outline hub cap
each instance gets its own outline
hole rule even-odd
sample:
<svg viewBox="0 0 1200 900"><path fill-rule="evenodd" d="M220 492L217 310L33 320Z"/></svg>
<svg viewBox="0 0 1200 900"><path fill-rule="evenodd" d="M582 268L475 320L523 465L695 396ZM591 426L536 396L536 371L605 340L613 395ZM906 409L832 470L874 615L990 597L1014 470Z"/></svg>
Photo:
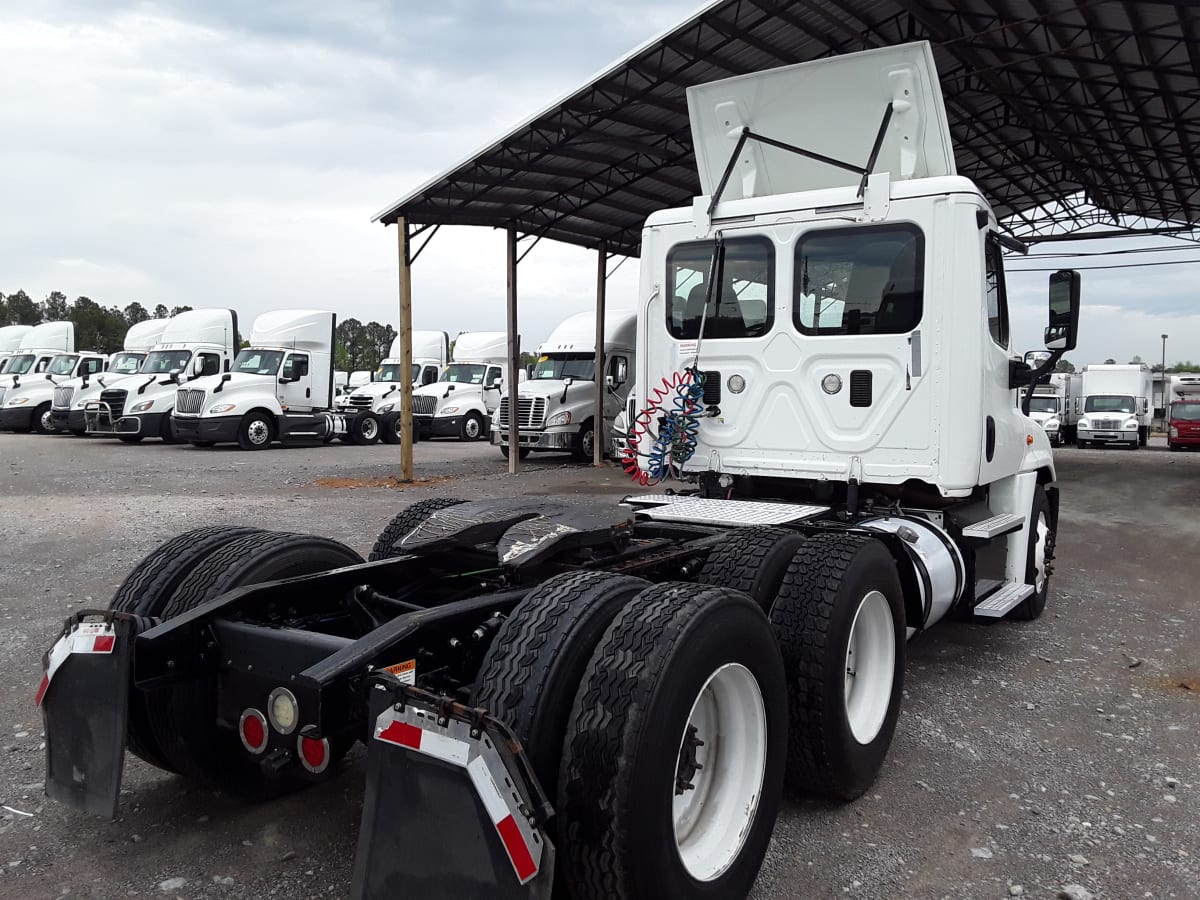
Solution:
<svg viewBox="0 0 1200 900"><path fill-rule="evenodd" d="M674 834L679 855L690 876L700 881L711 881L725 872L737 857L754 820L766 767L767 737L766 714L761 692L753 674L741 664L726 664L711 675L694 702L681 739L673 789Z"/></svg>
<svg viewBox="0 0 1200 900"><path fill-rule="evenodd" d="M250 423L247 430L247 434L250 441L256 445L263 445L268 442L270 434L270 429L266 422L260 419L256 419Z"/></svg>
<svg viewBox="0 0 1200 900"><path fill-rule="evenodd" d="M594 455L595 438L595 434L594 430L589 430L582 435L581 444L581 450L584 455L590 458Z"/></svg>
<svg viewBox="0 0 1200 900"><path fill-rule="evenodd" d="M894 623L890 607L885 596L880 591L870 591L861 601L852 625L846 653L844 699L846 717L855 740L864 745L871 743L879 734L889 709L894 680L896 652Z"/></svg>
<svg viewBox="0 0 1200 900"><path fill-rule="evenodd" d="M467 419L464 424L464 430L467 437L473 440L479 437L480 433L480 426L479 421L472 417Z"/></svg>
<svg viewBox="0 0 1200 900"><path fill-rule="evenodd" d="M57 430L54 425L51 411L45 411L42 415L40 420L42 428L47 431L53 431Z"/></svg>
<svg viewBox="0 0 1200 900"><path fill-rule="evenodd" d="M370 418L363 421L362 432L363 437L369 440L375 439L378 433L378 426L376 420L372 418Z"/></svg>

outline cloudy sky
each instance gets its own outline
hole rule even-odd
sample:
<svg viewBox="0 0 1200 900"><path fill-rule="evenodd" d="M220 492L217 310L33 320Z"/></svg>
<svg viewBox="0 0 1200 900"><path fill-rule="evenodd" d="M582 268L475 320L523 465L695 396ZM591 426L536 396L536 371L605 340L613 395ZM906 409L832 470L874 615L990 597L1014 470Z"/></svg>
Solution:
<svg viewBox="0 0 1200 900"><path fill-rule="evenodd" d="M445 0L428 6L395 0L212 0L137 2L110 0L27 0L0 5L0 292L23 289L39 300L52 290L91 297L102 304L230 305L247 321L271 308L317 306L338 309L339 315L396 322L396 231L369 222L375 212L485 144L698 7L698 0ZM1167 358L1200 358L1200 316L1195 315L1197 266L1171 266L1084 274L1085 322L1076 362L1159 358L1161 332L1171 333ZM414 268L414 325L451 332L503 328L503 237L480 229L443 229ZM543 241L521 265L522 329L525 346L536 345L565 313L586 308L594 290L595 254ZM1012 276L1016 346L1040 346L1045 300L1045 272ZM612 304L633 305L637 264L631 261L611 277ZM1020 265L1054 267L1058 260L1026 260Z"/></svg>

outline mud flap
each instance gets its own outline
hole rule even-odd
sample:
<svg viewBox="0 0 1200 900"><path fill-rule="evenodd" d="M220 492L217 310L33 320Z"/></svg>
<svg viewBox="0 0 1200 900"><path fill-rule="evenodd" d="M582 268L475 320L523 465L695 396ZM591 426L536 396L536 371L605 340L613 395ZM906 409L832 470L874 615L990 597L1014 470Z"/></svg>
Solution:
<svg viewBox="0 0 1200 900"><path fill-rule="evenodd" d="M125 749L133 641L137 626L131 617L116 618L110 613L85 611L69 618L58 640L44 657L44 674L35 700L42 710L46 740L46 796L87 813L115 818L119 795Z"/></svg>
<svg viewBox="0 0 1200 900"><path fill-rule="evenodd" d="M553 885L554 849L541 826L552 813L515 739L500 723L481 713L390 680L379 680L369 692L372 733L368 746L367 786L351 891L354 900L382 900L396 897L445 898L486 897L492 900L548 900Z"/></svg>

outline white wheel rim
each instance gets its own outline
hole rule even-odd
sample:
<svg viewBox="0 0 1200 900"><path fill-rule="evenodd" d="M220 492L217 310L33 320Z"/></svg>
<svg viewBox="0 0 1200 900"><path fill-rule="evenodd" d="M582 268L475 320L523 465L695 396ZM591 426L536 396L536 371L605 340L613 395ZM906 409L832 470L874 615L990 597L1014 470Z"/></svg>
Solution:
<svg viewBox="0 0 1200 900"><path fill-rule="evenodd" d="M479 422L474 418L467 418L465 425L465 430L467 437L473 439L479 436L480 430Z"/></svg>
<svg viewBox="0 0 1200 900"><path fill-rule="evenodd" d="M894 621L888 600L880 591L871 591L861 600L852 625L846 654L844 699L846 717L855 740L864 745L870 744L879 734L889 709L894 681L896 653Z"/></svg>
<svg viewBox="0 0 1200 900"><path fill-rule="evenodd" d="M377 425L374 419L366 419L363 424L362 431L363 437L370 441L375 438L377 434Z"/></svg>
<svg viewBox="0 0 1200 900"><path fill-rule="evenodd" d="M1035 574L1035 589L1040 593L1044 588L1046 581L1046 546L1049 533L1049 528L1045 513L1041 513L1038 518L1034 558Z"/></svg>
<svg viewBox="0 0 1200 900"><path fill-rule="evenodd" d="M49 410L41 415L41 422L43 429L50 431L54 429L52 413Z"/></svg>
<svg viewBox="0 0 1200 900"><path fill-rule="evenodd" d="M247 428L247 433L251 442L256 445L261 445L266 443L269 437L269 429L266 423L261 420L253 420Z"/></svg>
<svg viewBox="0 0 1200 900"><path fill-rule="evenodd" d="M761 691L753 674L741 664L724 664L706 682L692 706L687 725L696 728L695 738L704 743L693 750L698 768L690 780L691 787L678 794L672 784L674 831L677 850L687 872L698 881L711 881L725 872L737 859L752 824L760 797L765 772L767 747L766 713ZM681 757L690 732L686 725L678 748Z"/></svg>
<svg viewBox="0 0 1200 900"><path fill-rule="evenodd" d="M594 453L594 444L595 438L593 430L590 430L584 434L581 444L583 454L587 456L592 456Z"/></svg>

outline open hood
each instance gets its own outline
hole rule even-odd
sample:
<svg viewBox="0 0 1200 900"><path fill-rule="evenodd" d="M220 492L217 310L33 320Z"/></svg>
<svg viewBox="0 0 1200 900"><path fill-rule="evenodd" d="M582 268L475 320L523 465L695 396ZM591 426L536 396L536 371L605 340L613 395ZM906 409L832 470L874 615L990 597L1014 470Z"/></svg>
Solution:
<svg viewBox="0 0 1200 900"><path fill-rule="evenodd" d="M893 112L873 171L890 173L892 181L956 174L948 123L931 49L925 41L837 56L740 76L687 89L688 109L702 192L710 196L717 188L744 127L759 135L865 168L888 104L893 103ZM862 175L754 141L747 141L720 199L725 200L857 185Z"/></svg>

